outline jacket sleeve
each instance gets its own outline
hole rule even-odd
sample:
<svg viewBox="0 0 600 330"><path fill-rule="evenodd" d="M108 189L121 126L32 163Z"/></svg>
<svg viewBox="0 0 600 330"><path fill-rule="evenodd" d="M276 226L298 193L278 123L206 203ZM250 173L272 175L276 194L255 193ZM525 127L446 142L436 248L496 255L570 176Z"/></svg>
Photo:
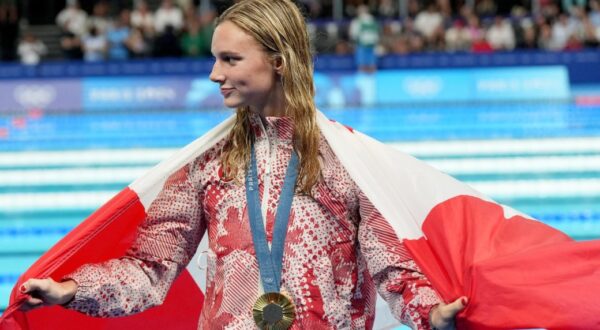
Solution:
<svg viewBox="0 0 600 330"><path fill-rule="evenodd" d="M414 329L431 329L429 322L429 313L434 306L440 303L440 299L425 276L416 264L389 224L363 193L358 192L360 222L358 230L358 239L361 251L366 261L370 273L380 294L387 302L394 316L404 324Z"/></svg>
<svg viewBox="0 0 600 330"><path fill-rule="evenodd" d="M64 278L78 282L78 291L73 299L65 307L93 316L102 317L115 317L137 313L162 303L171 285L193 256L206 228L200 201L200 194L189 173L192 166L188 164L169 177L162 190L149 208L146 218L138 230L136 238L132 246L123 257L98 264L86 264Z"/></svg>

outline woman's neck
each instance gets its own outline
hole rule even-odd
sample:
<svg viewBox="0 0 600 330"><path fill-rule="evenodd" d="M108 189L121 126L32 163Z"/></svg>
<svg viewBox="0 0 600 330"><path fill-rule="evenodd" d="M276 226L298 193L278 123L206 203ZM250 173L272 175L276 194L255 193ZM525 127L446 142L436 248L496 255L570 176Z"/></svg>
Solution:
<svg viewBox="0 0 600 330"><path fill-rule="evenodd" d="M267 101L263 104L259 106L255 107L251 107L250 110L258 114L262 117L283 117L287 115L286 111L287 107L287 101L286 103L284 92L281 84L276 84L275 86L267 98Z"/></svg>

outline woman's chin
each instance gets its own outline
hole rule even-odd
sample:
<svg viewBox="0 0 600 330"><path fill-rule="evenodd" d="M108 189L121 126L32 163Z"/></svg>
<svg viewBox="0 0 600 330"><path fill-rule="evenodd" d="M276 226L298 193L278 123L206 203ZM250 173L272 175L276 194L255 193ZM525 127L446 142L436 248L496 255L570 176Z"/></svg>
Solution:
<svg viewBox="0 0 600 330"><path fill-rule="evenodd" d="M242 107L244 106L243 102L241 102L238 100L230 99L226 98L223 102L224 106L228 108L237 108Z"/></svg>

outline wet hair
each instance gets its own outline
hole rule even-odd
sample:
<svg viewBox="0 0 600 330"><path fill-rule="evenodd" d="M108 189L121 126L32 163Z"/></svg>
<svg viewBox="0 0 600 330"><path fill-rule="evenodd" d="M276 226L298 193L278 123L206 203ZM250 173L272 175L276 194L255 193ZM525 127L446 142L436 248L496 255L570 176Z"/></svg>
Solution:
<svg viewBox="0 0 600 330"><path fill-rule="evenodd" d="M320 165L318 157L319 131L316 122L316 108L314 102L313 63L309 38L303 15L297 6L291 0L242 0L226 10L217 20L217 26L226 21L233 23L254 38L264 49L269 58L280 61L282 65L280 76L286 102L285 114L294 120L294 134L293 139L294 147L299 156L298 186L300 191L308 194L320 177ZM248 166L253 136L249 122L250 108L241 107L236 110L237 118L222 155L222 164L226 178L233 179Z"/></svg>

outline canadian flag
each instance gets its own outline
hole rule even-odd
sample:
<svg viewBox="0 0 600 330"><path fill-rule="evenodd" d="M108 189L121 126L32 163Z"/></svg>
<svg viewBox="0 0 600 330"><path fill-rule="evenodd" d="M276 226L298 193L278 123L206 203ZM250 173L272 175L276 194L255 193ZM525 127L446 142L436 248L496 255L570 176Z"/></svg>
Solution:
<svg viewBox="0 0 600 330"><path fill-rule="evenodd" d="M586 329L600 328L600 241L575 242L563 233L500 204L495 203L466 185L416 159L342 125L328 120L319 111L318 122L320 130L348 172L373 204L388 221L443 299L449 302L463 295L469 298L468 306L457 317L457 327L463 329L513 329L517 328ZM195 265L191 263L176 281L162 305L136 315L111 319L92 318L60 307L44 308L25 313L17 310L25 298L17 289L26 279L50 277L58 279L86 263L98 262L122 256L133 241L137 226L145 219L146 210L160 191L169 175L189 162L226 136L233 124L233 116L158 165L105 204L39 259L17 282L11 296L10 304L0 320L1 329L88 329L192 329L196 328L203 298Z"/></svg>

